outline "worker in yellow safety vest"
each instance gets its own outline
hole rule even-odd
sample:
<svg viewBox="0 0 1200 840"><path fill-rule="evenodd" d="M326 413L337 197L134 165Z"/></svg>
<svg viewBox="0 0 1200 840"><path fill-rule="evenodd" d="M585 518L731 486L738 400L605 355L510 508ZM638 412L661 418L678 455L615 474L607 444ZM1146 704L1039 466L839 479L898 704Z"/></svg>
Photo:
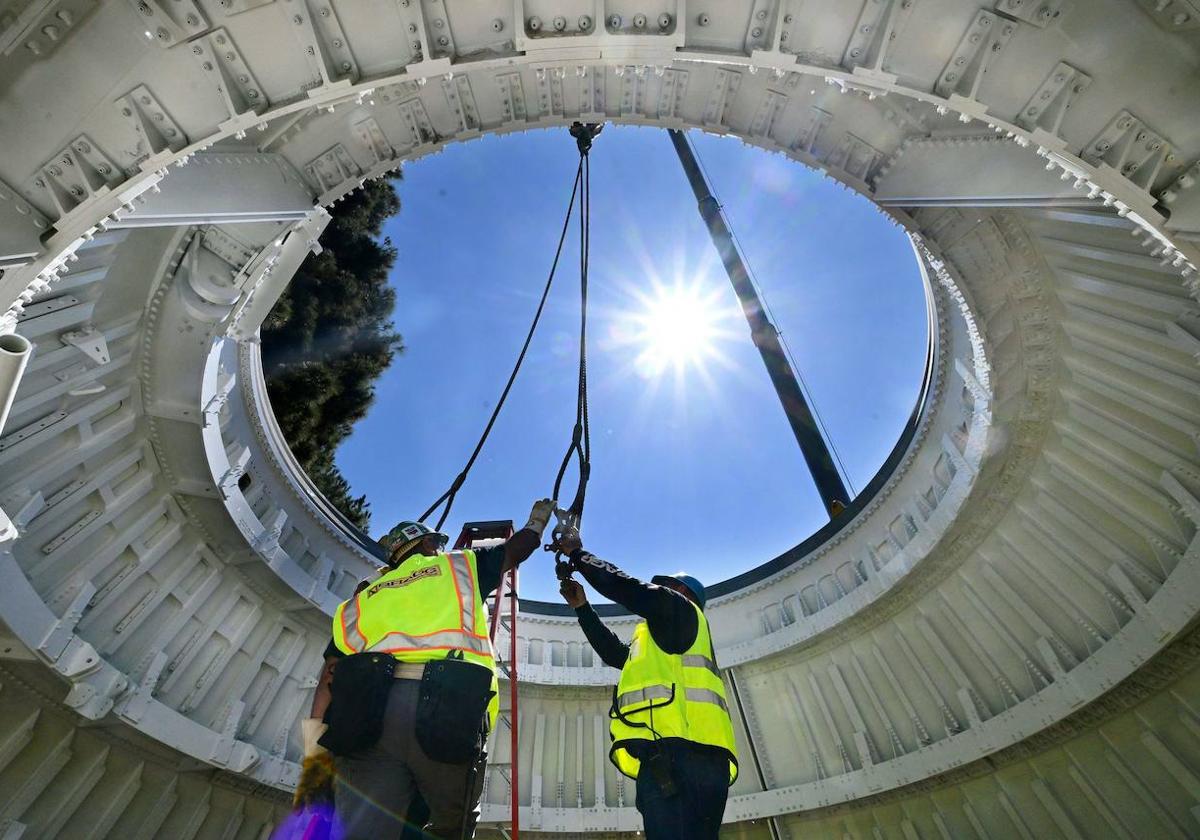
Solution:
<svg viewBox="0 0 1200 840"><path fill-rule="evenodd" d="M395 837L406 829L405 816L418 795L428 803L431 821L423 830L445 840L473 836L482 788L486 737L498 714L496 668L489 636L486 600L507 570L526 560L538 546L556 503L546 499L535 502L527 524L502 545L475 550L443 551L448 538L417 522L401 523L389 554L389 569L336 608L332 624L333 635L316 693L331 692L324 710L314 701L313 719L302 722L307 766L323 747L333 753L336 835L346 839Z"/></svg>
<svg viewBox="0 0 1200 840"><path fill-rule="evenodd" d="M599 593L642 617L628 646L604 625L588 603L583 587L567 575L559 587L566 601L572 607L587 638L605 664L622 669L610 711L610 758L621 773L636 780L636 806L643 817L646 840L717 840L729 789L738 776L737 753L724 682L718 667L704 607L707 599L703 585L691 575L655 576L649 585L584 551L576 531L558 537L555 547L569 557L565 569L579 572Z"/></svg>

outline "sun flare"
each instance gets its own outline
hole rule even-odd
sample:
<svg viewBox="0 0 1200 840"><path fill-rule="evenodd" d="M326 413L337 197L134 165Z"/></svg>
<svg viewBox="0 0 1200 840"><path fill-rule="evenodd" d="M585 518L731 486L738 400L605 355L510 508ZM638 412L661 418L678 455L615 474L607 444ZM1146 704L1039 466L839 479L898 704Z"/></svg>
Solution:
<svg viewBox="0 0 1200 840"><path fill-rule="evenodd" d="M656 288L650 295L640 296L640 310L628 315L627 335L637 354L635 364L639 372L649 377L657 377L669 372L681 374L689 369L705 369L710 362L721 361L720 342L728 333L729 311L722 304L720 288L705 290L697 285L679 284Z"/></svg>

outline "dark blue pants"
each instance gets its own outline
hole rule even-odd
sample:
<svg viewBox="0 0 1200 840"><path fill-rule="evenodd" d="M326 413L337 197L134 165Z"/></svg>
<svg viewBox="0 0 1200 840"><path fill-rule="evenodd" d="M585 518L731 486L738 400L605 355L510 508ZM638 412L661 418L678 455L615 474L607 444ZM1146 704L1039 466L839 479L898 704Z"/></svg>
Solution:
<svg viewBox="0 0 1200 840"><path fill-rule="evenodd" d="M671 759L672 775L676 789L673 795L665 795L655 775L643 765L636 781L636 807L643 817L646 840L717 840L728 794L729 761L721 752L697 749L684 742L659 742L659 748L667 752Z"/></svg>

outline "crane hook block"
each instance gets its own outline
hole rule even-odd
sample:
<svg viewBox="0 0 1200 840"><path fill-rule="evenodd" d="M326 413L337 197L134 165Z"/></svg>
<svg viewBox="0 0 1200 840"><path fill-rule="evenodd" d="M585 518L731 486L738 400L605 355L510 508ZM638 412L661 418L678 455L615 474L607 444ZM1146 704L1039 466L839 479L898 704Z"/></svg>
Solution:
<svg viewBox="0 0 1200 840"><path fill-rule="evenodd" d="M581 155L587 155L590 150L594 138L603 130L603 123L584 123L576 121L571 126L569 130L570 134L576 139L578 148Z"/></svg>

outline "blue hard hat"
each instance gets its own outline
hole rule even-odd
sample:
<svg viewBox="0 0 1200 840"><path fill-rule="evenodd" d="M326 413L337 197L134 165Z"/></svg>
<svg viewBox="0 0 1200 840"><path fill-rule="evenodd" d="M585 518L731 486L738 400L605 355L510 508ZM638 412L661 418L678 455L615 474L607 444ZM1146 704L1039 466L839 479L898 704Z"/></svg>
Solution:
<svg viewBox="0 0 1200 840"><path fill-rule="evenodd" d="M665 585L670 582L680 582L693 594L698 605L703 609L706 604L706 591L704 586L696 577L680 572L669 576L659 575L652 578L651 582L660 585Z"/></svg>

